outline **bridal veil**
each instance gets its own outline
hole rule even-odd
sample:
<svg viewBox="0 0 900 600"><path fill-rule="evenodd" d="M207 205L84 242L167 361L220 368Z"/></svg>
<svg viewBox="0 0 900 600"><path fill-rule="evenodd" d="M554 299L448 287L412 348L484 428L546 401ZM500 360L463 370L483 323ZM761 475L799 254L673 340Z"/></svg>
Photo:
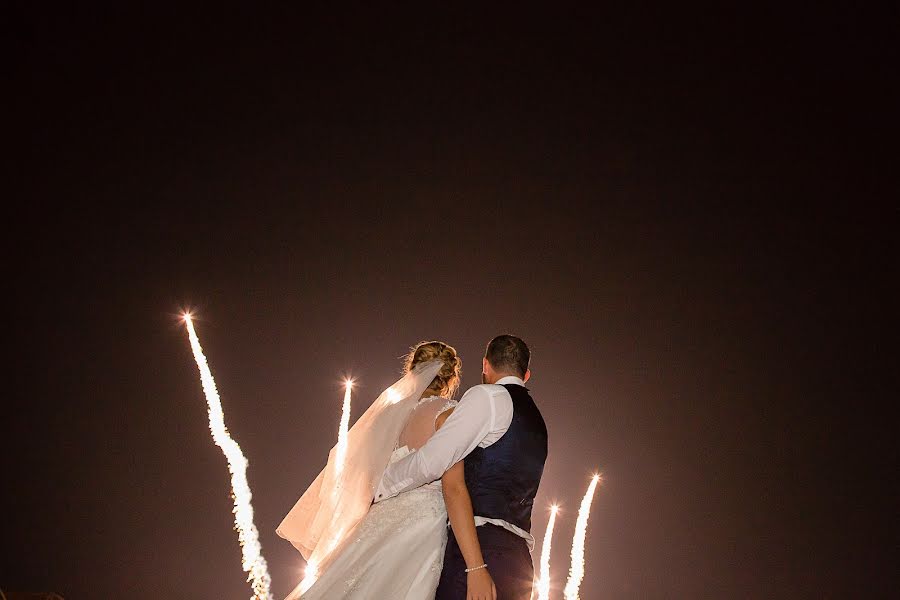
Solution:
<svg viewBox="0 0 900 600"><path fill-rule="evenodd" d="M336 446L330 450L327 464L277 528L276 533L293 544L307 561L313 576L316 571L326 567L341 544L366 515L382 476L411 412L442 366L441 360L433 360L417 366L384 391L349 430L345 462L341 470L336 463Z"/></svg>

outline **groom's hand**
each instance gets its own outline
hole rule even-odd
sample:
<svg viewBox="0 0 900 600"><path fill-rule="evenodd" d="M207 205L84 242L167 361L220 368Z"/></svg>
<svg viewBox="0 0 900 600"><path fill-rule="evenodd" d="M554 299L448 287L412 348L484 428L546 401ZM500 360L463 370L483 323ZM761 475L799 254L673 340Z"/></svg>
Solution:
<svg viewBox="0 0 900 600"><path fill-rule="evenodd" d="M488 570L486 568L473 571L467 574L467 593L466 600L496 600L497 596L496 588Z"/></svg>

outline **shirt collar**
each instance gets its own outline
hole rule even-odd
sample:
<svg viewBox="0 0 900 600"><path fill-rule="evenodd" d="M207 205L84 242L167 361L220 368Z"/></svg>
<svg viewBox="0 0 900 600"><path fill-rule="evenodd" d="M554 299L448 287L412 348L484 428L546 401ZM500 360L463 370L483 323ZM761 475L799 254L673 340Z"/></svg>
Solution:
<svg viewBox="0 0 900 600"><path fill-rule="evenodd" d="M513 384L518 385L524 387L525 383L521 378L514 376L506 376L495 382L496 385Z"/></svg>

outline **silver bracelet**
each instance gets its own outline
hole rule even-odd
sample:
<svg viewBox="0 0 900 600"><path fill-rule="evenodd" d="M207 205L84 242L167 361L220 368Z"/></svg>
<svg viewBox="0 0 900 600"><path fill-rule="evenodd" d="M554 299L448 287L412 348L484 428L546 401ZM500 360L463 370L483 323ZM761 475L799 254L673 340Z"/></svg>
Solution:
<svg viewBox="0 0 900 600"><path fill-rule="evenodd" d="M469 573L477 570L487 568L487 564L486 563L479 566L465 569L465 573Z"/></svg>

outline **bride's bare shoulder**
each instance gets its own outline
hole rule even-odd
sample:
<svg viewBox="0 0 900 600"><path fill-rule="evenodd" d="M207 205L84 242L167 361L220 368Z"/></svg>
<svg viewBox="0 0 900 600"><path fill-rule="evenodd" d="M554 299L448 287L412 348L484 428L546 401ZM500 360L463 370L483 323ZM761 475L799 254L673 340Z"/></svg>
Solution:
<svg viewBox="0 0 900 600"><path fill-rule="evenodd" d="M455 407L451 407L438 414L435 420L435 431L441 428L445 422L451 415L454 411Z"/></svg>

